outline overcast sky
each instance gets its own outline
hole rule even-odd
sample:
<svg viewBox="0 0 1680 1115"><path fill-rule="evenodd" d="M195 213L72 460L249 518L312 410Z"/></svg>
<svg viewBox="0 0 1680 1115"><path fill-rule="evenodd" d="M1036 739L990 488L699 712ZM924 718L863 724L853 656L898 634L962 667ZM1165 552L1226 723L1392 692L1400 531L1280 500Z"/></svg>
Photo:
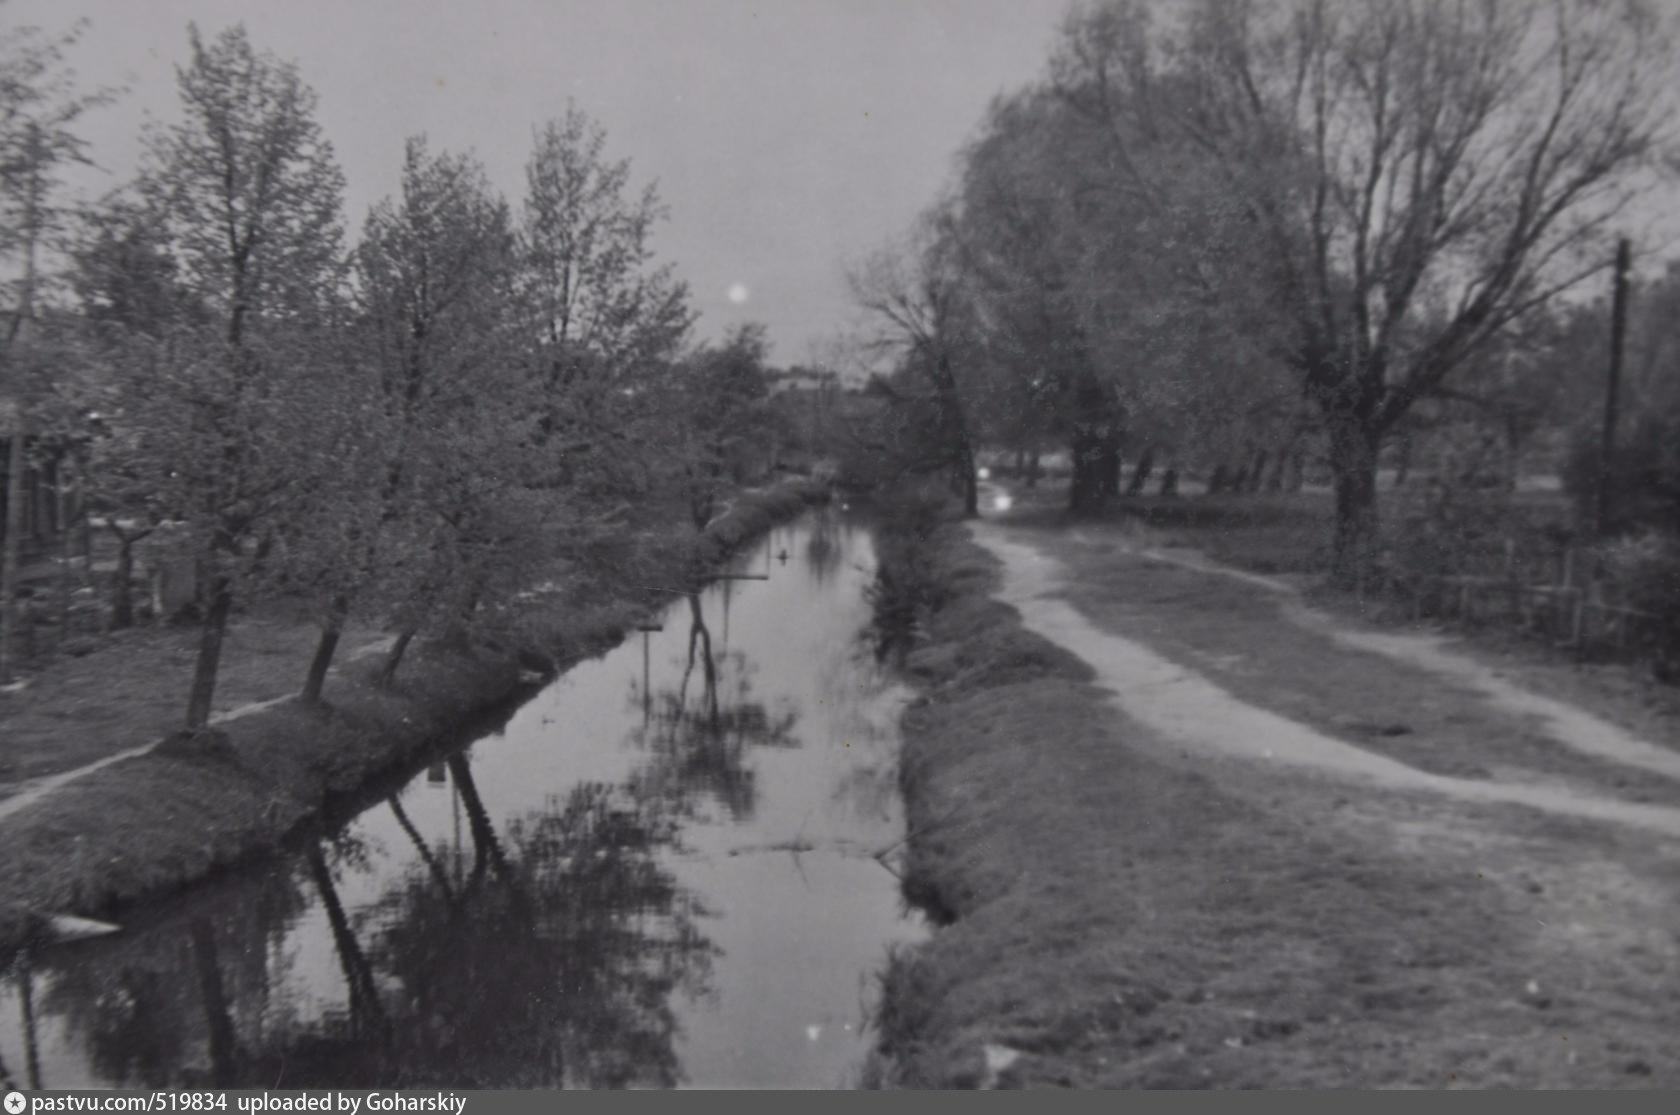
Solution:
<svg viewBox="0 0 1680 1115"><path fill-rule="evenodd" d="M0 24L63 28L83 15L92 22L73 59L83 84L119 83L129 88L116 105L88 118L83 130L110 186L132 173L143 118L175 118L174 67L185 60L189 20L209 34L242 20L258 46L295 61L320 96L320 118L348 177L348 226L356 231L369 204L395 188L404 136L425 130L434 149L473 150L509 199L518 199L534 124L561 113L569 97L607 127L611 154L631 159L638 182L656 178L671 214L655 245L690 284L703 338L747 319L768 324L778 362L798 362L849 317L843 265L902 232L950 178L955 153L977 126L992 95L1037 76L1068 0L365 0L10 0L0 6ZM736 305L728 293L738 283L748 296Z"/></svg>

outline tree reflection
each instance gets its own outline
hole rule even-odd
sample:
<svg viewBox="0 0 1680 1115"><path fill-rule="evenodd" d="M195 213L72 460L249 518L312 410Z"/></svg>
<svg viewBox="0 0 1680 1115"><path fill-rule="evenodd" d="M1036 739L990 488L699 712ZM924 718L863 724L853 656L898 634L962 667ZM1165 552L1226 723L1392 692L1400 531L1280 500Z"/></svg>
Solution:
<svg viewBox="0 0 1680 1115"><path fill-rule="evenodd" d="M145 926L133 926L121 936L83 943L49 954L50 985L42 996L41 1012L60 1019L67 1034L85 1050L97 1078L114 1086L166 1087L208 1085L240 1079L241 1052L236 1036L241 1022L258 1020L272 1013L280 975L270 964L271 951L306 903L289 866L276 864L276 869L252 873L203 893L189 913Z"/></svg>
<svg viewBox="0 0 1680 1115"><path fill-rule="evenodd" d="M743 651L716 654L698 593L689 593L690 626L684 667L676 687L654 694L651 703L645 690L631 699L652 710L640 731L641 743L653 753L655 759L632 781L638 792L686 813L698 798L709 798L723 807L734 821L749 819L756 805L756 780L745 759L751 746L793 747L797 713L790 710L775 714L752 698L749 663Z"/></svg>
<svg viewBox="0 0 1680 1115"><path fill-rule="evenodd" d="M671 993L701 986L713 951L695 927L696 908L655 857L675 837L671 826L621 790L588 783L494 833L465 763L453 763L475 846L475 869L458 895L441 891L435 875L419 864L386 893L373 912L366 956L390 986L391 1040L379 1056L352 1077L337 1069L333 1081L357 1080L399 1086L445 1083L460 1087L671 1086L679 1081Z"/></svg>
<svg viewBox="0 0 1680 1115"><path fill-rule="evenodd" d="M401 827L425 850L372 905L352 914L340 894L342 874L356 866L360 850L343 840L307 846L291 868L265 873L262 887L241 886L194 904L195 913L100 943L65 961L43 997L45 1009L62 1018L103 1082L154 1086L412 1086L442 1084L459 1087L670 1086L679 1082L673 993L702 994L714 949L697 928L698 906L660 863L659 854L676 840L673 822L658 802L621 787L584 784L496 830L464 754L447 765L466 817L472 869L453 883L411 822ZM347 1012L289 999L288 950L275 947L303 910L303 881L317 898L346 989Z"/></svg>
<svg viewBox="0 0 1680 1115"><path fill-rule="evenodd" d="M807 567L814 582L819 586L824 585L838 569L843 558L842 533L846 525L845 521L831 506L810 518L810 527L805 543L805 558Z"/></svg>

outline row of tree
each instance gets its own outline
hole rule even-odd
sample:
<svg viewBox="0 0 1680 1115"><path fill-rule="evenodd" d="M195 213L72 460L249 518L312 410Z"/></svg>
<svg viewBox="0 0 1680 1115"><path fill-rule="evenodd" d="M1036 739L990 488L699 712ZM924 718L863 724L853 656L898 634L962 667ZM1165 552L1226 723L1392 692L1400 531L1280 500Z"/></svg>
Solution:
<svg viewBox="0 0 1680 1115"><path fill-rule="evenodd" d="M929 411L944 465L968 472L976 443L1060 444L1072 452L1074 507L1098 505L1118 491L1122 447L1242 463L1246 473L1290 458L1309 432L1324 444L1336 491L1335 570L1347 576L1372 559L1377 542L1378 453L1422 403L1493 388L1547 314L1611 262L1613 240L1676 170L1670 15L1639 0L1508 3L1196 0L1188 5L1102 0L1073 10L1040 82L996 100L964 158L957 186L925 217L912 244L874 259L856 272L857 297L906 353L901 379Z"/></svg>
<svg viewBox="0 0 1680 1115"><path fill-rule="evenodd" d="M186 728L208 724L227 622L240 602L265 593L307 603L322 632L301 692L317 702L343 630L357 616L389 624L397 634L384 671L391 678L416 635L467 641L555 561L595 565L633 507L654 493L687 503L702 526L726 474L732 440L763 410L765 344L761 331L745 330L718 347L691 349L688 292L653 255L650 238L664 211L654 188L633 189L629 163L607 158L604 130L575 108L537 130L521 205L505 202L471 156L430 150L423 136L406 141L399 192L371 208L353 244L344 232L344 180L316 118L316 99L293 65L257 49L239 26L207 39L191 28L191 61L179 70L180 119L149 131L137 179L90 209L56 208L56 172L81 156L73 124L96 99L77 94L61 61L65 41L29 40L5 57L6 253L26 263L11 303L1 382L14 414L12 453L69 446L90 503L102 512L118 540L118 622L125 619L131 547L144 536L181 554L199 569L201 628ZM61 261L58 297L41 297L47 256ZM18 530L7 529L7 578L16 576ZM8 579L4 643L19 628Z"/></svg>

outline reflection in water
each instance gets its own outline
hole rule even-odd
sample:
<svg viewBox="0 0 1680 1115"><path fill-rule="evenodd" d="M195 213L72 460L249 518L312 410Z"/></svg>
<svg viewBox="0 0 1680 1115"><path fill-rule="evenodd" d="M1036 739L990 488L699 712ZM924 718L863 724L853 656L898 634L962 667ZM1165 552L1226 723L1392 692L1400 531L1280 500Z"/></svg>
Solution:
<svg viewBox="0 0 1680 1115"><path fill-rule="evenodd" d="M832 514L823 514L814 517L805 542L806 567L817 584L823 584L832 578L844 556L840 536L842 519Z"/></svg>
<svg viewBox="0 0 1680 1115"><path fill-rule="evenodd" d="M16 966L21 1025L25 1038L25 1058L28 1087L37 1091L42 1087L39 1061L38 1032L35 1019L32 963L29 951L25 950L19 954Z"/></svg>
<svg viewBox="0 0 1680 1115"><path fill-rule="evenodd" d="M632 701L652 709L635 738L638 744L653 753L653 760L633 781L638 790L687 815L701 798L708 798L723 807L731 819L741 821L752 817L756 794L754 772L746 765L749 747L794 747L798 713L790 708L774 714L752 697L750 664L742 651L715 653L699 593L689 593L687 651L677 684L655 694L632 692ZM698 677L698 690L691 703L690 690Z"/></svg>
<svg viewBox="0 0 1680 1115"><path fill-rule="evenodd" d="M396 1086L519 1087L671 1085L679 1082L671 992L700 992L713 949L696 927L698 905L657 861L656 852L674 842L674 825L618 788L585 783L495 831L463 755L448 764L470 828L473 866L458 889L447 882L436 852L466 854L462 848L431 850L355 919L347 912L337 875L356 866L356 857L316 843L301 854L301 863L327 922L347 1005L304 1020L261 1008L283 966L249 968L251 958L267 959L273 930L240 915L237 900L142 934L55 973L52 1003L109 1083L155 1086Z"/></svg>
<svg viewBox="0 0 1680 1115"><path fill-rule="evenodd" d="M462 892L453 898L441 892L428 869L414 870L381 898L368 953L403 1012L395 1018L385 1064L367 1082L491 1087L672 1085L679 1075L672 1044L675 1022L668 1000L673 987L698 985L704 974L710 946L694 927L695 905L654 858L658 848L673 841L673 827L613 787L587 783L508 824L504 843L485 822L472 821L475 865ZM468 817L485 816L465 764L452 766Z"/></svg>
<svg viewBox="0 0 1680 1115"><path fill-rule="evenodd" d="M680 601L636 644L572 670L472 749L452 754L330 835L150 910L128 910L123 934L44 952L0 981L0 1083L10 1087L415 1086L502 1087L841 1084L866 1047L857 1005L891 942L914 936L891 877L870 855L902 834L894 781L898 695L855 641L869 614L861 592L873 556L869 538L831 512L774 535L751 563L772 579L722 585ZM716 640L710 623L732 625Z"/></svg>

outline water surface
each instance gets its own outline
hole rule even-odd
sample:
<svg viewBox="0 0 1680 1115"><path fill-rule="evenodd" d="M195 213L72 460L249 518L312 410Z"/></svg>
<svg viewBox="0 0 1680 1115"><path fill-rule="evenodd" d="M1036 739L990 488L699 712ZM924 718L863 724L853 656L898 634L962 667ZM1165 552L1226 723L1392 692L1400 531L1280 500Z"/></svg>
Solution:
<svg viewBox="0 0 1680 1115"><path fill-rule="evenodd" d="M519 708L503 726L427 769L326 836L157 906L127 912L122 935L42 952L0 984L0 1084L29 1087L310 1086L842 1086L853 1084L872 1040L866 1020L889 948L925 932L899 896L893 853L902 835L895 724L907 693L876 664L864 637L874 556L869 530L836 506L775 531L732 568L756 579L724 580L666 610L660 627L570 671Z"/></svg>

